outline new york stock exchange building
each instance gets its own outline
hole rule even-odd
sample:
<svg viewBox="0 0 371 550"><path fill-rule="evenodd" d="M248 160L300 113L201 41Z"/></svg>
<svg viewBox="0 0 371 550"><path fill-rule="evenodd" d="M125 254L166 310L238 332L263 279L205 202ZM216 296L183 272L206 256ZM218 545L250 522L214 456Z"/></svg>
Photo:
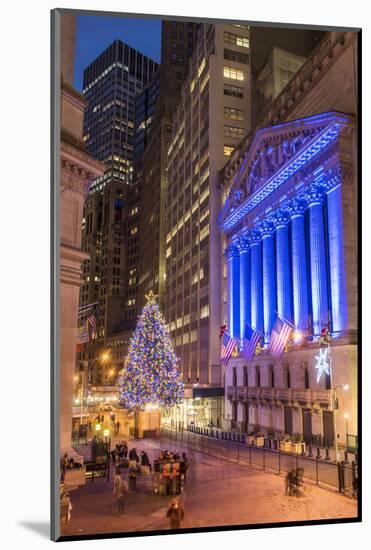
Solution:
<svg viewBox="0 0 371 550"><path fill-rule="evenodd" d="M227 331L243 343L246 325L262 333L262 344L250 361L245 360L242 343L239 353L231 357L225 369L225 422L228 429L244 432L260 432L277 436L289 435L302 438L308 443L333 446L336 429L339 443L345 443L347 434L355 436L357 432L357 229L356 211L357 181L356 128L354 115L330 110L259 129L231 160L224 174L224 185L228 192L218 221L223 234L226 275L224 286ZM271 335L277 316L291 323L300 337L292 340L277 359L268 351ZM319 346L319 337L324 329L328 330L331 345Z"/></svg>

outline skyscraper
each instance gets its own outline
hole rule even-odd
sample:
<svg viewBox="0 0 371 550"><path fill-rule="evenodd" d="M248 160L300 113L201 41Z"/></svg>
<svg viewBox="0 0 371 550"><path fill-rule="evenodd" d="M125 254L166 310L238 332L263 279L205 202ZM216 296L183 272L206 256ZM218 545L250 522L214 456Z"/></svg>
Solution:
<svg viewBox="0 0 371 550"><path fill-rule="evenodd" d="M107 346L107 336L120 333L126 329L125 309L127 301L127 286L130 279L126 262L129 203L129 197L135 191L133 183L135 106L135 99L153 79L159 66L152 60L119 40L115 41L84 70L83 93L89 102L84 121L84 140L88 151L95 157L107 164L107 170L103 176L92 181L84 212L83 241L83 249L89 253L90 258L84 264L84 283L80 295L80 306L95 304L94 310L97 322L96 333L96 340L86 347L85 354L79 359L94 359L95 352ZM100 384L106 381L112 366L112 362L106 362L105 367L96 364L96 382Z"/></svg>
<svg viewBox="0 0 371 550"><path fill-rule="evenodd" d="M250 128L250 46L248 26L228 24L202 24L198 34L197 45L190 61L190 71L183 85L181 100L174 116L172 136L167 158L167 169L166 278L165 317L169 323L177 354L180 359L185 382L196 387L187 395L192 399L198 396L197 407L206 404L197 421L219 423L223 413L217 406L213 412L212 397L218 397L222 405L222 372L220 366L221 285L221 243L217 220L220 205L219 172L227 161L232 150ZM191 418L184 406L182 421L188 424ZM214 390L220 387L219 397Z"/></svg>
<svg viewBox="0 0 371 550"><path fill-rule="evenodd" d="M138 296L139 290L140 256L140 241L141 235L140 224L142 188L143 160L144 153L147 147L151 128L153 121L157 97L158 97L160 84L159 79L159 72L156 77L136 99L135 110L134 149L134 176L133 185L128 196L127 250L126 255L127 286L126 293L125 314L126 326L129 328L134 328L134 324L140 312Z"/></svg>
<svg viewBox="0 0 371 550"><path fill-rule="evenodd" d="M196 41L198 24L184 21L162 21L162 40L160 74L160 88L152 123L152 132L150 131L147 145L143 157L141 180L140 264L139 283L139 303L144 304L146 294L151 290L158 296L161 307L163 307L165 275L165 209L167 177L166 178L167 151L170 143L172 127L172 117L181 95L181 89L189 68L189 59L194 49Z"/></svg>

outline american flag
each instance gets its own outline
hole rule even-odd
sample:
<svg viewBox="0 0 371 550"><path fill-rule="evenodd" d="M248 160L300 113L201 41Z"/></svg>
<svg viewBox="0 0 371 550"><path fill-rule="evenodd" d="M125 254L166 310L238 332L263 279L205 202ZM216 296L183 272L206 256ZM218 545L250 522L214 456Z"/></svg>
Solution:
<svg viewBox="0 0 371 550"><path fill-rule="evenodd" d="M83 344L84 344L89 341L88 323L87 320L83 322L83 324L78 327L77 340L77 352L79 352L83 350Z"/></svg>
<svg viewBox="0 0 371 550"><path fill-rule="evenodd" d="M250 361L253 357L255 353L256 347L258 343L262 337L262 335L259 331L255 330L248 324L246 324L245 332L243 342L243 352L245 357L247 361Z"/></svg>
<svg viewBox="0 0 371 550"><path fill-rule="evenodd" d="M291 324L277 316L277 318L271 333L269 346L268 350L270 354L276 358L279 358L287 344L293 327Z"/></svg>
<svg viewBox="0 0 371 550"><path fill-rule="evenodd" d="M232 355L232 354L235 349L238 342L239 341L235 338L231 336L226 332L225 331L222 338L221 357L221 361L226 367L227 365L229 360Z"/></svg>
<svg viewBox="0 0 371 550"><path fill-rule="evenodd" d="M96 332L95 331L97 327L97 321L95 317L94 312L92 312L88 317L88 322L94 332Z"/></svg>

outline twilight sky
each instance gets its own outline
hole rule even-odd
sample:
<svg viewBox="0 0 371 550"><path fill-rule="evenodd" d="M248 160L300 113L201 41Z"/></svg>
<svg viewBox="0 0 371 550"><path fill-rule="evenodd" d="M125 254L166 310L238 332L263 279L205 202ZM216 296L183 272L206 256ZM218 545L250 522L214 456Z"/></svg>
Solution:
<svg viewBox="0 0 371 550"><path fill-rule="evenodd" d="M160 62L161 42L161 20L157 19L140 19L125 17L121 17L89 15L78 15L77 19L76 50L74 81L74 85L77 90L82 91L83 71L100 53L116 39L119 39L148 56L158 63Z"/></svg>

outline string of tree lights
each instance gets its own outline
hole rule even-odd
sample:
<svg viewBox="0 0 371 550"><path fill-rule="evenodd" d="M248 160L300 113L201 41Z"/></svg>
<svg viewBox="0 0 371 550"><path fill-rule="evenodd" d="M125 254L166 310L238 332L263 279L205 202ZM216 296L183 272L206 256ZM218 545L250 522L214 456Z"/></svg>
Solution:
<svg viewBox="0 0 371 550"><path fill-rule="evenodd" d="M120 375L119 382L119 400L125 408L140 410L149 405L156 405L168 408L179 404L183 401L184 393L184 384L178 366L178 359L175 354L169 333L154 294L151 291L147 298L147 303L144 307L140 316L130 344L124 368Z"/></svg>

